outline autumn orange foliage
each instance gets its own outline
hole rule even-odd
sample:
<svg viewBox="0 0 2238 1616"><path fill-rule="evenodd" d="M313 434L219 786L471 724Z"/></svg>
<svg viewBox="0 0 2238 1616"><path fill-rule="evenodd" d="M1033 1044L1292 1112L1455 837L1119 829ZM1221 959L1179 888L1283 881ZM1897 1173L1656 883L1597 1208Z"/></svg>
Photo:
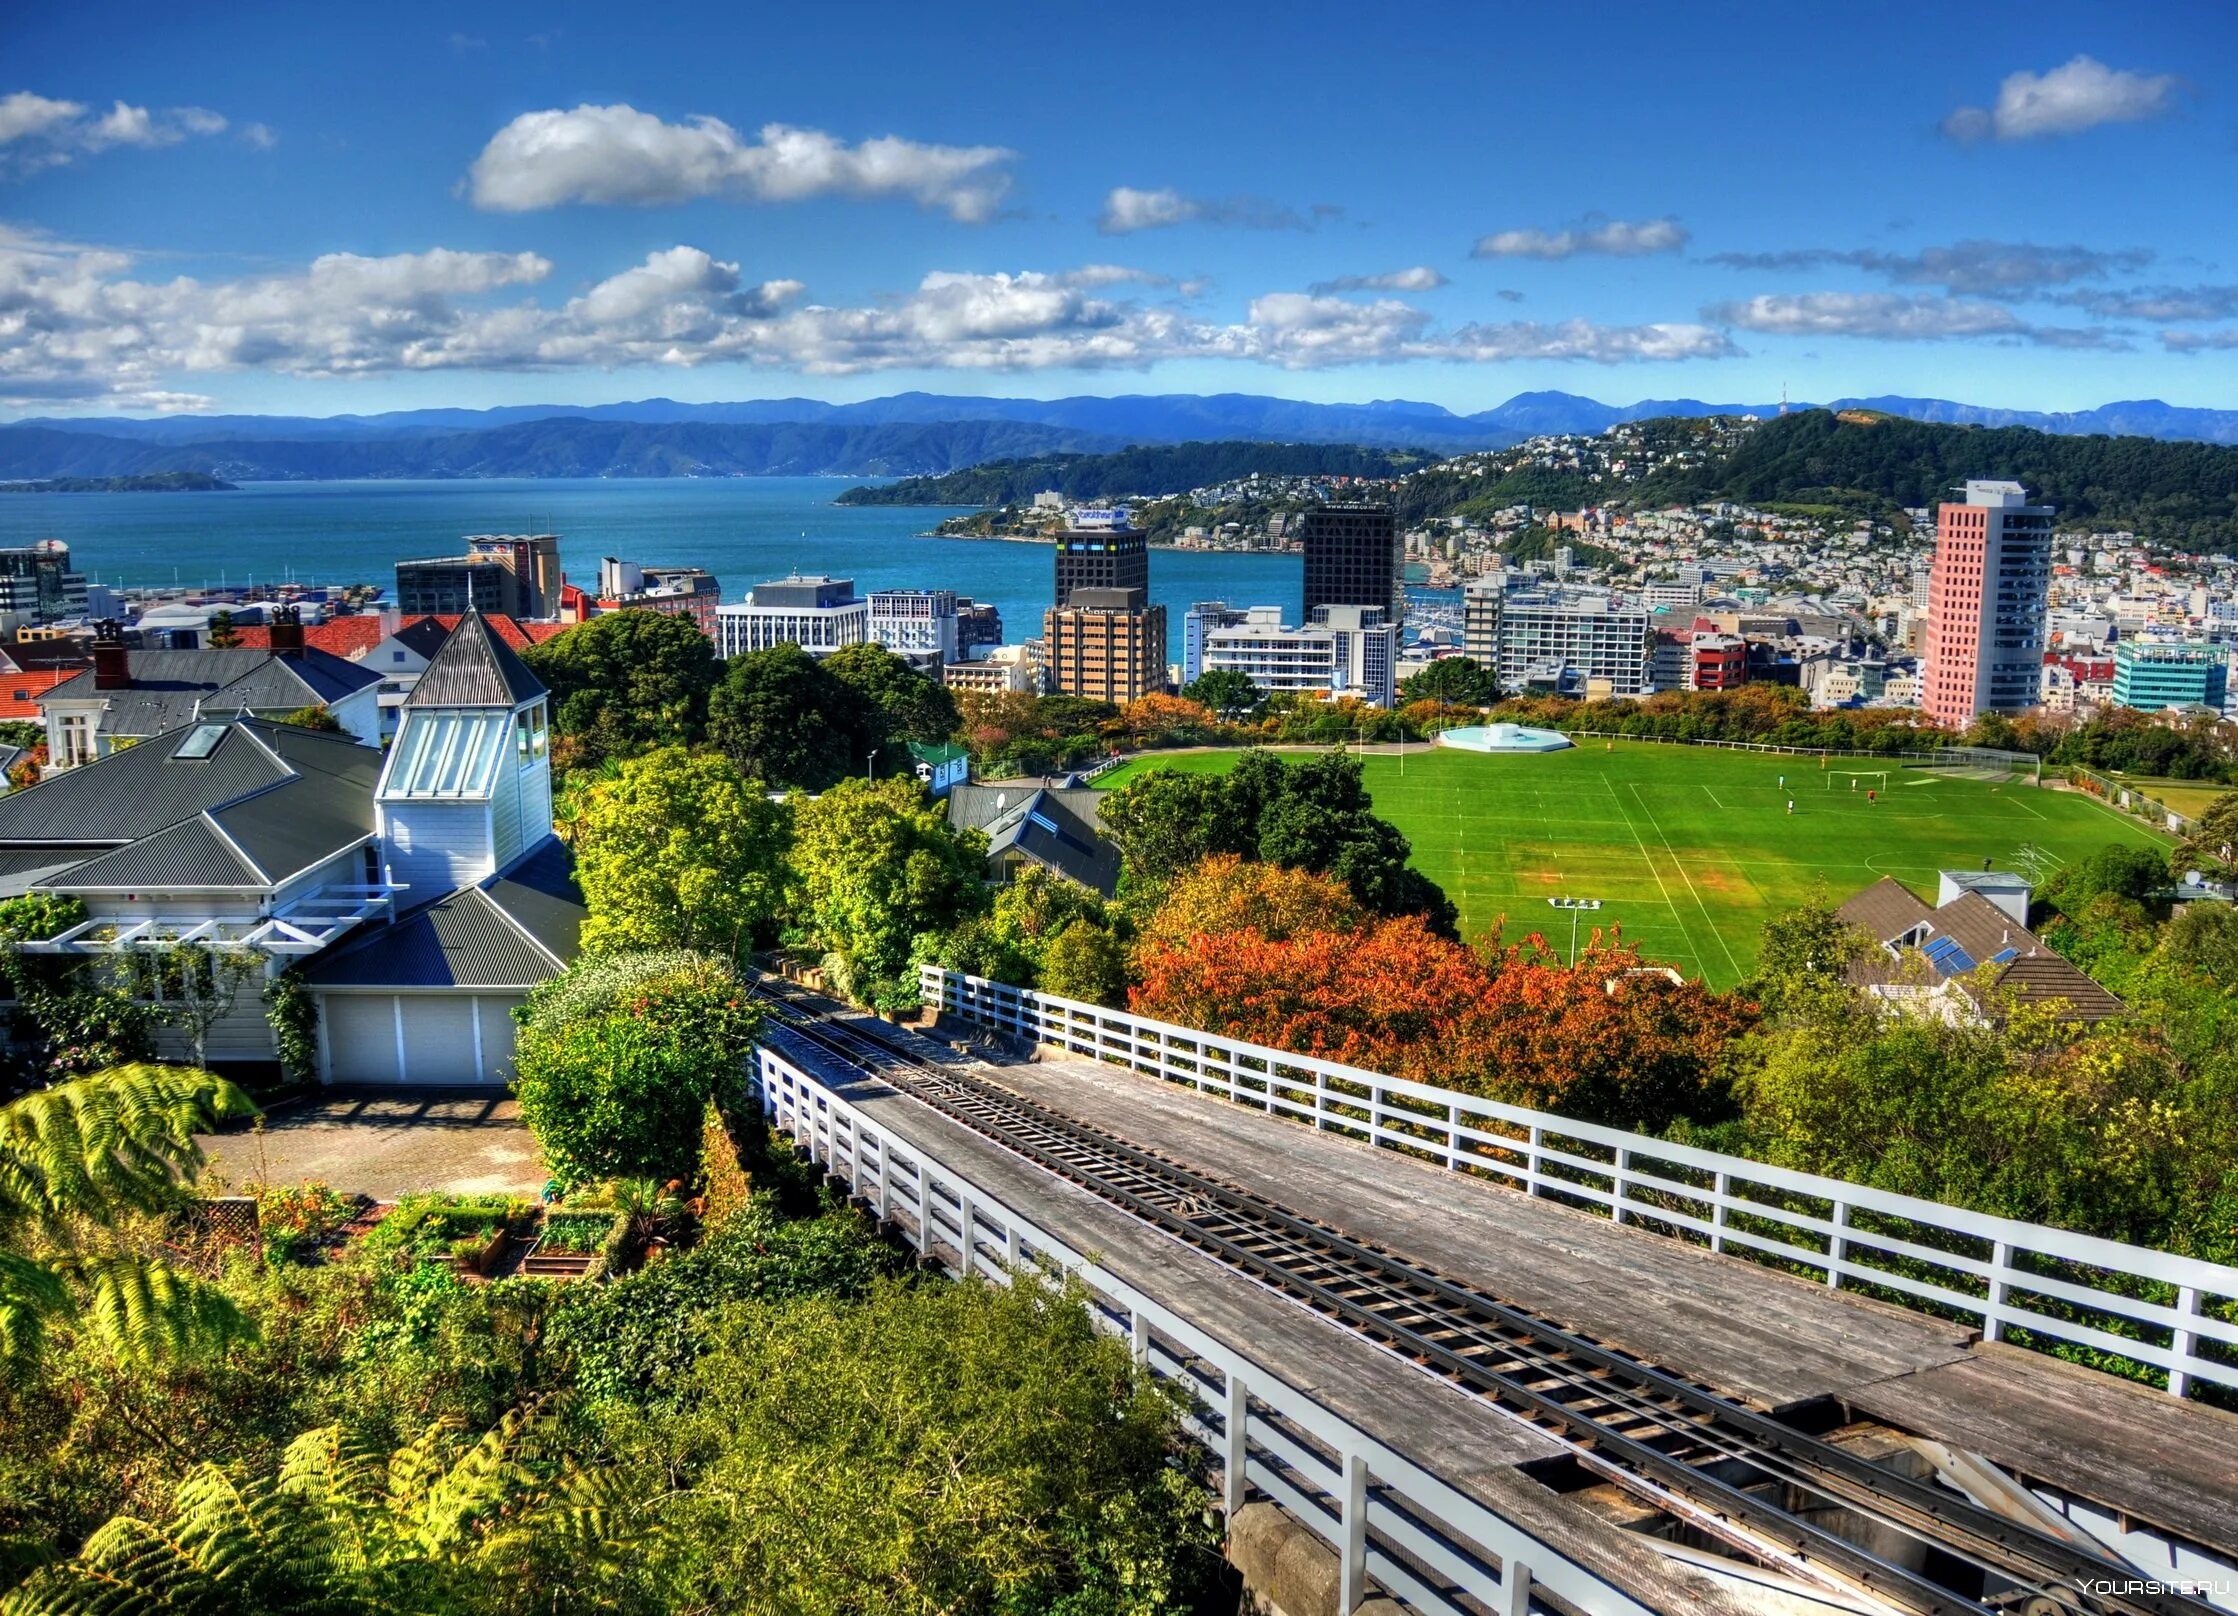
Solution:
<svg viewBox="0 0 2238 1616"><path fill-rule="evenodd" d="M1599 935L1570 968L1537 936L1509 945L1492 936L1478 951L1434 936L1417 917L1401 917L1355 931L1315 930L1277 941L1254 929L1147 939L1138 952L1130 1008L1139 1014L1578 1118L1652 1131L1715 1106L1719 1093L1717 1065L1725 1045L1754 1018L1752 1008L1691 982L1671 982L1616 935Z"/></svg>
<svg viewBox="0 0 2238 1616"><path fill-rule="evenodd" d="M1207 934L1227 934L1248 930L1276 942L1310 931L1352 931L1364 924L1368 916L1341 881L1300 870L1219 853L1203 861L1173 880L1156 910L1142 928L1143 937L1176 944Z"/></svg>

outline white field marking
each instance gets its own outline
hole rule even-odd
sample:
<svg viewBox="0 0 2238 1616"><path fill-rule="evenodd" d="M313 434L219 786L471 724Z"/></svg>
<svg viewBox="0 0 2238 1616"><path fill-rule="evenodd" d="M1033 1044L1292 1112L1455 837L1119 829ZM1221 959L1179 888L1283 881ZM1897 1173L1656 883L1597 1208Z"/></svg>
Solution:
<svg viewBox="0 0 2238 1616"><path fill-rule="evenodd" d="M1677 855L1637 785L1633 784L1631 788L1651 826L1657 830L1659 837L1680 873L1720 948L1737 978L1743 974L1701 896L1683 862Z"/></svg>
<svg viewBox="0 0 2238 1616"><path fill-rule="evenodd" d="M1691 948L1692 936L1659 870L1654 864L1652 855L1630 819L1612 782L1604 778L1604 782L1632 834L1642 856L1656 882L1675 923ZM1697 961L1701 958L1699 951L1694 951Z"/></svg>

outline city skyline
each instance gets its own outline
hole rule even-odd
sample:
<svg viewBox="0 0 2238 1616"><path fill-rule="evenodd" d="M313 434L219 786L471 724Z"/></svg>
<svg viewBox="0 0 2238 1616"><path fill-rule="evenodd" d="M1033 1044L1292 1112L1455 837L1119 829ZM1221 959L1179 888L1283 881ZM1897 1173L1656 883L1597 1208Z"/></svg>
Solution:
<svg viewBox="0 0 2238 1616"><path fill-rule="evenodd" d="M587 8L395 6L368 22L247 5L214 22L112 2L8 20L0 132L0 416L212 409L310 414L635 398L870 397L908 389L1013 395L1241 391L1325 401L1408 396L1472 410L1539 387L1610 397L1804 398L1899 392L2058 410L2147 395L2200 406L2238 403L2238 243L2197 196L2238 158L2228 87L2212 70L2237 29L2216 7L2173 4L2119 15L2083 5L1827 13L1796 29L1792 12L1745 4L1714 30L1646 7L1602 7L1593 27L1519 8L1422 10L1377 32L1337 7L1063 18L986 6L965 30L885 7L748 18L687 6L621 27Z"/></svg>

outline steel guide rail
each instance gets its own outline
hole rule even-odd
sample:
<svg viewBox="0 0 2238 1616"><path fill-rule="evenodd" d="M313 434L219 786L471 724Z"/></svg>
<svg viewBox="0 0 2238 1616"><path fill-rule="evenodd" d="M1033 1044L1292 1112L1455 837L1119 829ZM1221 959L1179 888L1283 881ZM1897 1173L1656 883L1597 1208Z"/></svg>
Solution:
<svg viewBox="0 0 2238 1616"><path fill-rule="evenodd" d="M1446 1280L1428 1270L988 1083L925 1060L886 1039L797 1003L790 989L764 984L759 991L783 1009L787 1029L1042 1166L1468 1388L1539 1428L1560 1434L1584 1466L1749 1555L1809 1577L1818 1566L1921 1616L1982 1612L1988 1607L1704 1471L1704 1464L1731 1462L1862 1513L2066 1608L2138 1616L2176 1616L2209 1608L2178 1593L2141 1590L2134 1568L2024 1527L1949 1491L1890 1472L1674 1376ZM2085 1594L2086 1582L2118 1591Z"/></svg>

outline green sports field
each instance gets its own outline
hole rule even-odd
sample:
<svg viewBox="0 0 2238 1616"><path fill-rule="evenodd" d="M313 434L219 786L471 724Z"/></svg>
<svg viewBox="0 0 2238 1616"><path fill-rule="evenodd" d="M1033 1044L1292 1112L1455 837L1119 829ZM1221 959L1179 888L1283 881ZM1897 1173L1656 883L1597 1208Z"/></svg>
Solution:
<svg viewBox="0 0 2238 1616"><path fill-rule="evenodd" d="M1650 956L1723 987L1742 979L1754 964L1761 924L1823 883L1836 902L1883 876L1895 876L1932 902L1938 869L2022 868L2039 876L2107 844L2166 845L2145 826L2077 793L1907 769L1856 759L1831 760L1638 743L1591 743L1553 754L1482 754L1422 747L1398 756L1367 754L1362 763L1377 810L1410 837L1416 864L1454 897L1471 938L1508 916L1510 934L1537 929L1566 948L1569 922L1545 903L1555 895L1602 899L1596 920L1615 923ZM1204 752L1139 759L1097 782L1115 787L1153 767L1216 771L1232 767L1236 752Z"/></svg>

